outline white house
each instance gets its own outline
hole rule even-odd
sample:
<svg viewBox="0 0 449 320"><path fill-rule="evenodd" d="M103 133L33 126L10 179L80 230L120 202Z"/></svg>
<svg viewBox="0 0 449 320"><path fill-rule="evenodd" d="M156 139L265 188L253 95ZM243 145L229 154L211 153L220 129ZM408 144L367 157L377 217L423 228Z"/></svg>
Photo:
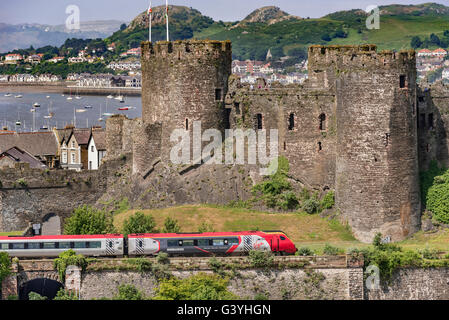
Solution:
<svg viewBox="0 0 449 320"><path fill-rule="evenodd" d="M98 170L102 162L102 160L106 155L106 134L104 129L96 128L92 128L92 130L89 141L88 146L88 170Z"/></svg>

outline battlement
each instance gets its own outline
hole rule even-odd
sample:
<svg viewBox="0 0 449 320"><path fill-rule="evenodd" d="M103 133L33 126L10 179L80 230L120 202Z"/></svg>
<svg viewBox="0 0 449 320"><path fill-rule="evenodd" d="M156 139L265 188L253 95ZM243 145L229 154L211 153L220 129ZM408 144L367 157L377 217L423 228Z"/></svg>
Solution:
<svg viewBox="0 0 449 320"><path fill-rule="evenodd" d="M156 43L152 43L147 41L141 43L142 57L148 59L151 57L160 57L167 58L171 56L180 59L184 57L198 57L210 54L223 55L232 54L232 48L231 41L201 40L192 40L184 41L178 40L180 41L160 41Z"/></svg>
<svg viewBox="0 0 449 320"><path fill-rule="evenodd" d="M397 52L389 50L377 51L377 46L372 44L366 44L364 45L333 45L329 46L315 45L309 47L309 61L314 65L320 65L331 64L339 62L350 63L353 67L357 66L358 61L363 61L362 64L365 68L371 59L373 66L392 64L407 64L416 62L416 52L413 50L405 50Z"/></svg>

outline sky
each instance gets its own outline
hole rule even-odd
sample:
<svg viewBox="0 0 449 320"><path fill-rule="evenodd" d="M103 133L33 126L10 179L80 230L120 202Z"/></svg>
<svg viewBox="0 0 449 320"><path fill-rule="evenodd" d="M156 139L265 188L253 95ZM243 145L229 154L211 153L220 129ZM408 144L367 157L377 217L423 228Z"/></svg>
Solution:
<svg viewBox="0 0 449 320"><path fill-rule="evenodd" d="M80 10L80 21L111 20L130 21L140 13L147 9L149 5L150 0L0 0L0 23L16 24L27 23L34 23L54 25L64 24L68 16L65 9L70 5L77 5ZM418 4L428 2L434 2L449 6L449 0L318 0L169 0L169 4L176 5L182 5L195 8L203 14L216 20L231 21L241 20L254 10L261 7L271 5L277 6L290 14L302 17L318 18L335 11L355 9L365 9L370 5L405 4ZM165 4L165 0L153 0L153 6Z"/></svg>

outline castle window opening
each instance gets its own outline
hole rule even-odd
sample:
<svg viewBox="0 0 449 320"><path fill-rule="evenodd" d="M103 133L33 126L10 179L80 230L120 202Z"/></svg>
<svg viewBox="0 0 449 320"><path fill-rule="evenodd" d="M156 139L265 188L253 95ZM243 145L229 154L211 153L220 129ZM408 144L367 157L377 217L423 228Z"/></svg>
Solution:
<svg viewBox="0 0 449 320"><path fill-rule="evenodd" d="M326 129L326 116L324 113L319 116L320 125L319 123L319 128L321 131L325 131Z"/></svg>
<svg viewBox="0 0 449 320"><path fill-rule="evenodd" d="M256 129L258 130L262 130L263 128L263 118L262 113L261 115L260 113L256 115L256 119L257 123L256 124Z"/></svg>
<svg viewBox="0 0 449 320"><path fill-rule="evenodd" d="M433 129L434 121L433 117L433 113L430 113L428 116L428 129Z"/></svg>
<svg viewBox="0 0 449 320"><path fill-rule="evenodd" d="M173 51L173 44L170 42L168 45L168 53L172 53Z"/></svg>
<svg viewBox="0 0 449 320"><path fill-rule="evenodd" d="M389 146L390 141L390 137L391 137L390 133L386 133L385 136L385 145L386 147Z"/></svg>
<svg viewBox="0 0 449 320"><path fill-rule="evenodd" d="M221 101L222 99L222 90L221 88L217 88L216 90L215 88L215 100L217 101Z"/></svg>
<svg viewBox="0 0 449 320"><path fill-rule="evenodd" d="M283 144L284 150L285 152L287 148L286 149L286 144L285 140Z"/></svg>
<svg viewBox="0 0 449 320"><path fill-rule="evenodd" d="M231 120L230 122L231 114L231 110L232 112L231 108L226 108L225 110L226 114L225 119L225 129L231 129Z"/></svg>
<svg viewBox="0 0 449 320"><path fill-rule="evenodd" d="M290 113L289 118L289 123L288 130L294 130L295 124L295 117L294 113Z"/></svg>
<svg viewBox="0 0 449 320"><path fill-rule="evenodd" d="M424 97L423 96L419 96L418 99L419 102L424 102Z"/></svg>
<svg viewBox="0 0 449 320"><path fill-rule="evenodd" d="M235 101L234 106L236 110L236 114L240 114L240 103L236 102Z"/></svg>
<svg viewBox="0 0 449 320"><path fill-rule="evenodd" d="M318 151L322 151L322 143L320 142L318 142Z"/></svg>
<svg viewBox="0 0 449 320"><path fill-rule="evenodd" d="M404 75L400 75L400 88L406 88L406 76Z"/></svg>
<svg viewBox="0 0 449 320"><path fill-rule="evenodd" d="M188 131L189 129L189 121L187 118L185 121L185 130Z"/></svg>

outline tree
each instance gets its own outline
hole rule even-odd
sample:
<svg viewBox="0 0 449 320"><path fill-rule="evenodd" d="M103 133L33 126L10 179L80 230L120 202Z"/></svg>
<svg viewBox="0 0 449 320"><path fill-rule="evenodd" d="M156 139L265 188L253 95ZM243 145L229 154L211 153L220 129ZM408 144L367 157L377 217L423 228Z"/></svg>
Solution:
<svg viewBox="0 0 449 320"><path fill-rule="evenodd" d="M211 275L203 273L200 273L185 279L181 279L173 278L160 281L159 287L156 290L155 300L234 300L238 298L227 289L229 281L228 279L224 279L217 275Z"/></svg>
<svg viewBox="0 0 449 320"><path fill-rule="evenodd" d="M132 285L129 285L123 284L118 287L118 293L113 298L113 300L145 300L147 299L144 293L140 291Z"/></svg>
<svg viewBox="0 0 449 320"><path fill-rule="evenodd" d="M0 288L1 290L1 285L3 280L10 274L11 261L8 254L5 252L0 252Z"/></svg>
<svg viewBox="0 0 449 320"><path fill-rule="evenodd" d="M433 33L430 35L430 39L431 43L432 43L438 46L440 45L440 40L438 36Z"/></svg>
<svg viewBox="0 0 449 320"><path fill-rule="evenodd" d="M419 37L418 36L414 36L411 40L411 47L415 49L420 48L423 43Z"/></svg>
<svg viewBox="0 0 449 320"><path fill-rule="evenodd" d="M122 233L126 236L130 234L152 233L157 231L155 230L156 224L154 218L150 215L146 215L141 212L137 212L124 221Z"/></svg>
<svg viewBox="0 0 449 320"><path fill-rule="evenodd" d="M67 220L64 227L64 234L69 235L81 235L104 234L115 233L115 229L113 223L113 217L111 213L108 213L102 210L99 210L89 206L85 205L74 210L74 214L70 217Z"/></svg>
<svg viewBox="0 0 449 320"><path fill-rule="evenodd" d="M176 233L180 232L180 228L178 224L178 221L169 217L168 217L165 219L163 233Z"/></svg>
<svg viewBox="0 0 449 320"><path fill-rule="evenodd" d="M325 41L330 41L332 40L329 34L325 33L326 34L322 34L321 39Z"/></svg>

